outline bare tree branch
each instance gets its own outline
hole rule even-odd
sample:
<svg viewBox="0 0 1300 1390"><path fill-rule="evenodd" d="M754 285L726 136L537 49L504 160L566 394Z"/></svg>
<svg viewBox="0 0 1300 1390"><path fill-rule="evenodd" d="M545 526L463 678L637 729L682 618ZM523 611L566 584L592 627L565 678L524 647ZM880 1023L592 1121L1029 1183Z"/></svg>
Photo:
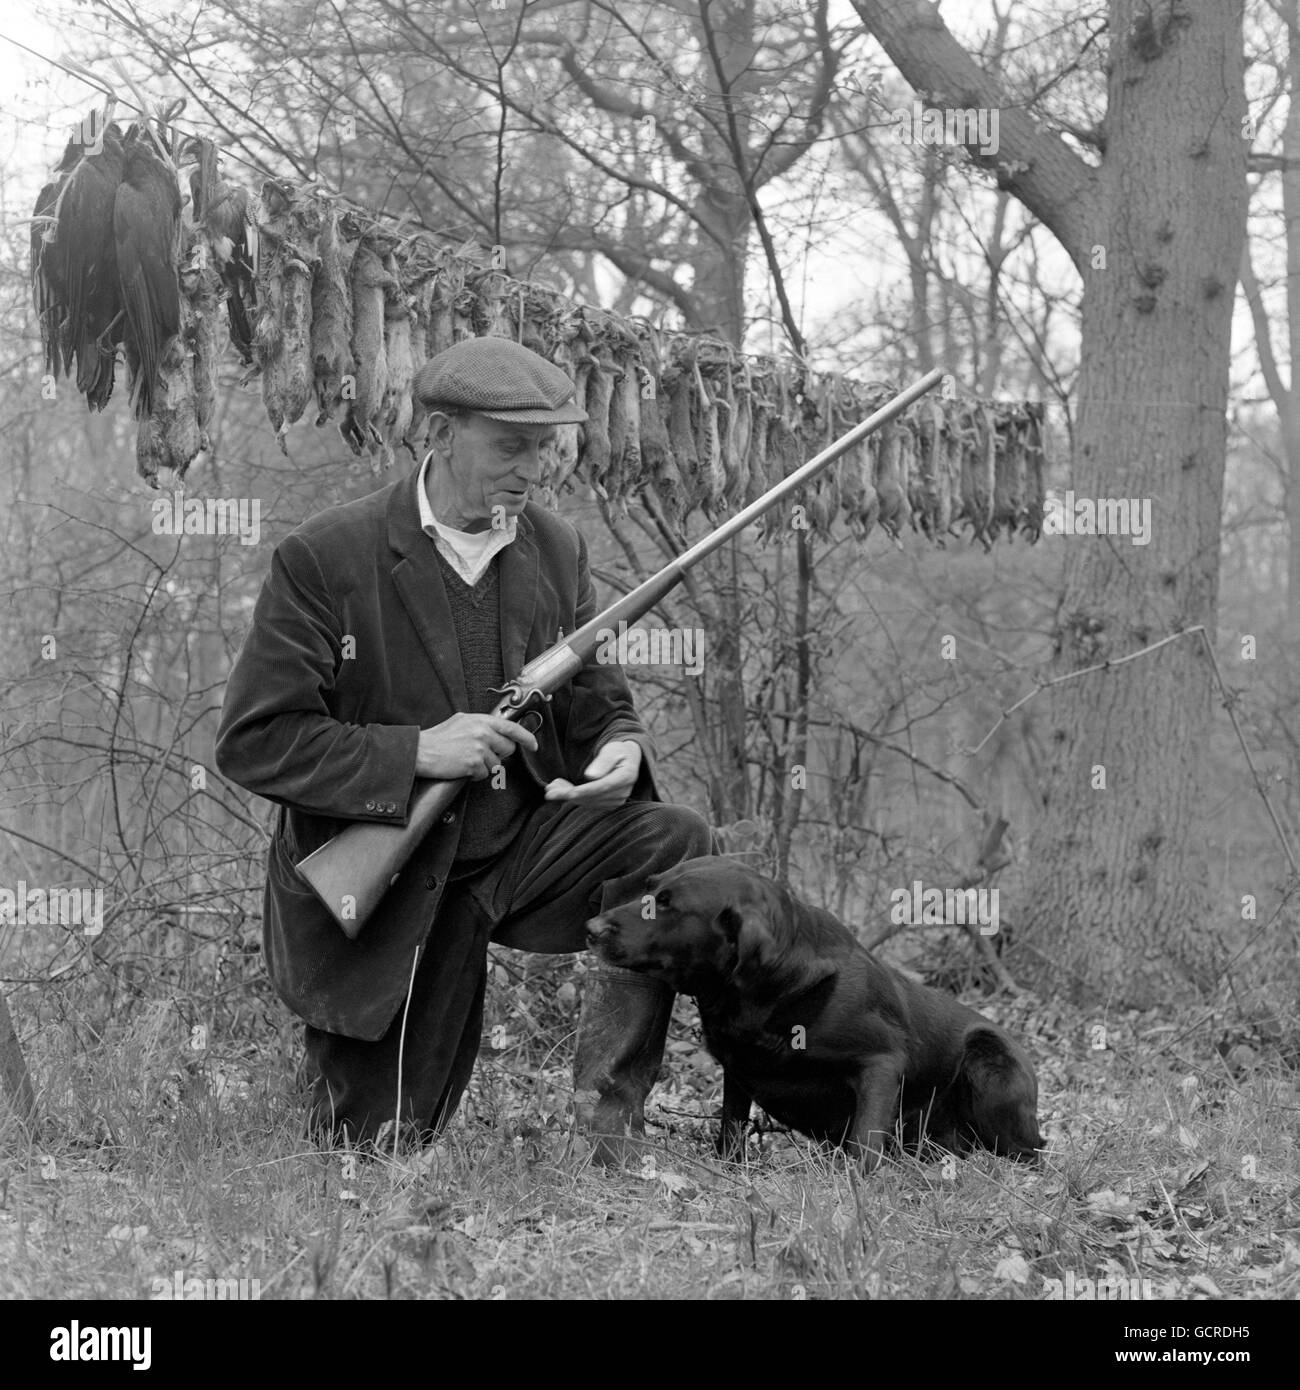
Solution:
<svg viewBox="0 0 1300 1390"><path fill-rule="evenodd" d="M982 156L977 147L967 147L972 160L995 174L998 186L1012 193L1054 233L1082 274L1095 236L1090 230L1096 218L1096 173L1058 136L1045 131L1027 112L1010 103L1001 85L975 62L949 31L931 0L853 0L855 10L907 81L922 96L944 106L998 109L1000 147L995 155Z"/></svg>

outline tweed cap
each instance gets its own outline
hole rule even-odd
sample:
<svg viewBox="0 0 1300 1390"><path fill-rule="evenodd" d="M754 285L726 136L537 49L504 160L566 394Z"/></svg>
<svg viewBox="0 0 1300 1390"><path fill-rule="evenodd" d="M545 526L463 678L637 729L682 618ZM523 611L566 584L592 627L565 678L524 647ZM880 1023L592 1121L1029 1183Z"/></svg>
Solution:
<svg viewBox="0 0 1300 1390"><path fill-rule="evenodd" d="M429 410L448 405L462 407L496 420L525 424L579 423L587 419L586 411L573 401L574 385L564 371L532 350L501 336L484 336L465 340L437 354L417 371L412 388L417 399Z"/></svg>

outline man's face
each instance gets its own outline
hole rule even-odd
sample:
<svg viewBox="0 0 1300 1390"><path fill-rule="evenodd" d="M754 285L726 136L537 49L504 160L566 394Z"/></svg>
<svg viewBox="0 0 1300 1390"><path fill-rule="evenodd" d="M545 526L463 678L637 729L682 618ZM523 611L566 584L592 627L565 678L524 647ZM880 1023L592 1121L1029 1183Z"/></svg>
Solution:
<svg viewBox="0 0 1300 1390"><path fill-rule="evenodd" d="M440 472L451 495L438 510L459 513L438 518L460 529L475 530L493 522L494 516L513 516L522 511L532 487L539 482L545 460L558 437L554 424L512 424L472 413L451 419L444 417L432 440L436 447L443 443L443 428L448 432L449 450L436 456L443 465Z"/></svg>

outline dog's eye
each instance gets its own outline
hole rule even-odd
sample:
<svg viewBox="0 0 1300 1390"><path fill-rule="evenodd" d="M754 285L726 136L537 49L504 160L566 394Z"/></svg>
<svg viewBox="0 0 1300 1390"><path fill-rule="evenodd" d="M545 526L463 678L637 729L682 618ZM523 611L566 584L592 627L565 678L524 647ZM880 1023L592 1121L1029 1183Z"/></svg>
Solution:
<svg viewBox="0 0 1300 1390"><path fill-rule="evenodd" d="M655 903L657 910L667 910L671 908L671 894L665 890L656 894Z"/></svg>

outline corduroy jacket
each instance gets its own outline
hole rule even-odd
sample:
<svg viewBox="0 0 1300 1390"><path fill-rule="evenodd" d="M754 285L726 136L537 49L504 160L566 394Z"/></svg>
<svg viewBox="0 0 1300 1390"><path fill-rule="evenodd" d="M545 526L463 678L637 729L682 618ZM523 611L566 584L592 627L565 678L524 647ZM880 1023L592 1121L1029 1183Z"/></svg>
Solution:
<svg viewBox="0 0 1300 1390"><path fill-rule="evenodd" d="M465 680L434 543L419 527L416 468L407 477L361 499L322 511L279 544L227 685L216 743L216 763L223 776L281 806L269 849L264 905L264 949L269 974L280 997L299 1017L326 1031L372 1040L382 1036L403 1002L416 948L433 926L460 836L459 802L420 847L355 941L348 939L293 867L354 819L403 824L414 785L418 733L468 707ZM597 613L584 540L571 524L530 502L519 517L516 538L498 556L502 658L507 677ZM646 754L632 798L659 800L650 766L651 740L636 714L622 668L593 661L540 710L536 755L520 747L504 764L508 776L528 776L540 787L557 776L581 783L583 770L603 743L634 738Z"/></svg>

